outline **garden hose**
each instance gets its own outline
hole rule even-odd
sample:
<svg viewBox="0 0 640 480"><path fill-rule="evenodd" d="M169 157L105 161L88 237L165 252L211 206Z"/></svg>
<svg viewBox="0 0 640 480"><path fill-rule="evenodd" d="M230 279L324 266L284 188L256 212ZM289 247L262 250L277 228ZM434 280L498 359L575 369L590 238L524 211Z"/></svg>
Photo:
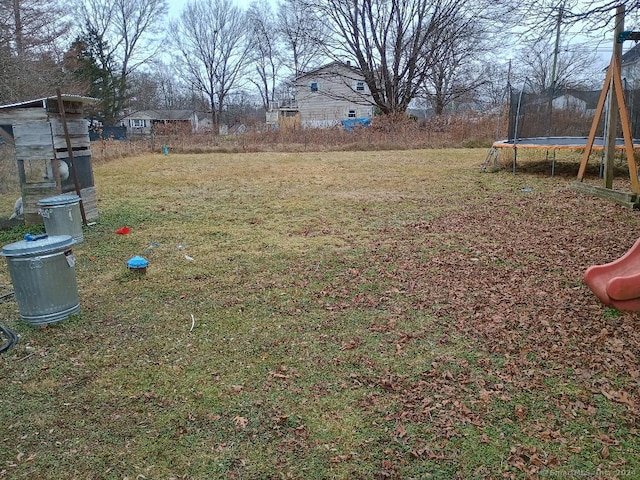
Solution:
<svg viewBox="0 0 640 480"><path fill-rule="evenodd" d="M7 327L0 323L0 330L7 340L1 344L0 349L0 353L4 352L10 348L18 342L18 335ZM9 292L11 293L4 294L0 296L0 301L4 301L7 298L11 296L15 292Z"/></svg>

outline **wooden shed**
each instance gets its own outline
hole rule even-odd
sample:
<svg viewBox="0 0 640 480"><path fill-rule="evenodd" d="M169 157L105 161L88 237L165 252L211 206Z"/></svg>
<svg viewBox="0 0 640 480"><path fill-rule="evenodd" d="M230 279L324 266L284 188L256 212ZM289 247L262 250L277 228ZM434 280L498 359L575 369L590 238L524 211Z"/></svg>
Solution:
<svg viewBox="0 0 640 480"><path fill-rule="evenodd" d="M84 106L98 101L94 98L72 95L61 95L63 109L60 109L58 95L13 104L0 106L0 134L6 141L15 146L15 154L23 201L25 224L30 225L42 223L42 219L38 213L38 200L64 193L77 193L75 178L77 178L82 204L86 220L94 220L98 217L96 193L92 168L88 122L83 116ZM76 173L74 178L72 166Z"/></svg>

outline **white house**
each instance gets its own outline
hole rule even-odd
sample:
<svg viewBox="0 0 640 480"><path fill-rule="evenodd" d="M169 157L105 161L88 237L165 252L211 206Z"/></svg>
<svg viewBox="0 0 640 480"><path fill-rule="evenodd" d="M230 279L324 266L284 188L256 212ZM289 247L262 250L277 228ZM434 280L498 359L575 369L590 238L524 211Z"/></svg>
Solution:
<svg viewBox="0 0 640 480"><path fill-rule="evenodd" d="M187 110L145 110L129 114L122 118L121 125L126 127L128 134L138 134L143 135L152 133L153 127L159 125L173 125L177 126L184 125L188 125L191 131L198 131L198 116L195 111Z"/></svg>
<svg viewBox="0 0 640 480"><path fill-rule="evenodd" d="M555 111L560 109L567 110L583 111L583 112L587 110L587 102L584 100L572 95L566 93L558 97L555 97L552 102L552 106Z"/></svg>
<svg viewBox="0 0 640 480"><path fill-rule="evenodd" d="M362 74L348 63L333 62L298 76L295 80L295 91L297 108L299 113L301 127L325 128L339 125L342 120L350 118L372 118L374 111L374 104L371 94Z"/></svg>

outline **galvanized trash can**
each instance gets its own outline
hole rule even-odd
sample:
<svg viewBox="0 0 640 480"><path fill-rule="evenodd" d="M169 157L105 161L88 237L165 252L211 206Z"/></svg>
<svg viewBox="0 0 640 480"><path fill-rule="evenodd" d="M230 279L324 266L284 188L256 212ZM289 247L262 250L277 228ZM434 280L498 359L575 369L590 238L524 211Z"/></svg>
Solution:
<svg viewBox="0 0 640 480"><path fill-rule="evenodd" d="M80 197L74 194L63 194L38 200L39 214L43 217L46 233L51 236L64 235L71 235L77 244L83 241L82 221L79 203Z"/></svg>
<svg viewBox="0 0 640 480"><path fill-rule="evenodd" d="M70 235L54 236L40 235L34 237L27 235L30 240L24 240L7 245L2 248L1 255L6 258L20 315L27 322L33 325L39 325L51 323L66 319L69 315L77 313L80 309L75 270L75 258L71 247L76 243Z"/></svg>

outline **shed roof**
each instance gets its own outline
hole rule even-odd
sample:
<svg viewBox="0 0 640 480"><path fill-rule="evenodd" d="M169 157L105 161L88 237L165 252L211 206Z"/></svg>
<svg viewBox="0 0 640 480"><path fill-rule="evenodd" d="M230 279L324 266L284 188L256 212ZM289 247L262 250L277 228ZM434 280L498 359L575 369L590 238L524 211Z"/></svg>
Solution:
<svg viewBox="0 0 640 480"><path fill-rule="evenodd" d="M49 101L53 101L57 102L57 96L51 96L5 105L0 105L0 110L4 110L20 108L46 108ZM67 101L90 104L98 102L98 99L79 95L66 94L62 94L61 97L63 101Z"/></svg>

